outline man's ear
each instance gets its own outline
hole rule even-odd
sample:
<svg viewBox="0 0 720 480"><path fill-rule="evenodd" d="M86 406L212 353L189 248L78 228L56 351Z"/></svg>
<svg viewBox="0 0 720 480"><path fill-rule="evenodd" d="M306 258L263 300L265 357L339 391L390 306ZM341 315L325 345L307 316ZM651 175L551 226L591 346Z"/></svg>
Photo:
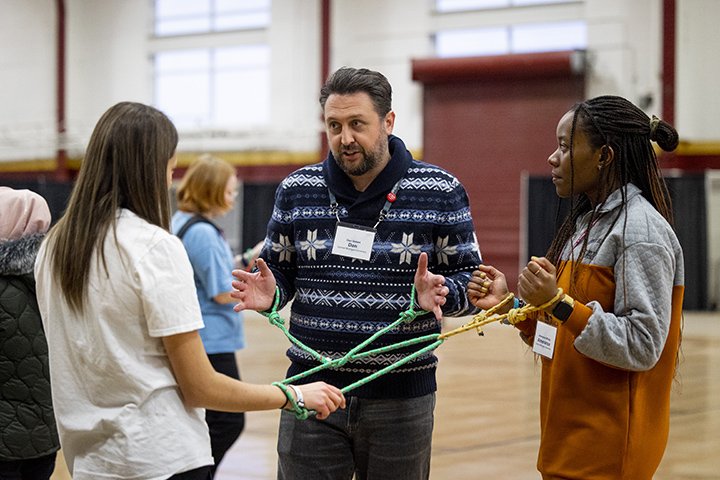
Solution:
<svg viewBox="0 0 720 480"><path fill-rule="evenodd" d="M395 112L391 110L392 111L388 112L384 119L383 119L385 131L387 135L393 134L392 133L394 126L395 116Z"/></svg>

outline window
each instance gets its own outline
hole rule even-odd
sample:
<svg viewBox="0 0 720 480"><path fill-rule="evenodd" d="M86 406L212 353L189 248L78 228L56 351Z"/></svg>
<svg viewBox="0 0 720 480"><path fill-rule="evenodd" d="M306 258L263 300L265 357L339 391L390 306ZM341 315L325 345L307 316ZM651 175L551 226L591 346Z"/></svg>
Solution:
<svg viewBox="0 0 720 480"><path fill-rule="evenodd" d="M448 57L504 54L510 52L510 39L507 28L501 27L496 28L491 28L441 31L436 34L435 38L436 54L440 57Z"/></svg>
<svg viewBox="0 0 720 480"><path fill-rule="evenodd" d="M434 34L435 54L440 57L449 57L539 52L586 49L587 45L587 24L582 18L583 0L435 0L435 15L440 25ZM501 9L497 12L488 12L489 9ZM466 12L460 16L454 12Z"/></svg>
<svg viewBox="0 0 720 480"><path fill-rule="evenodd" d="M584 49L587 45L587 38L586 25L584 21L576 21L572 22L562 22L522 25L516 25L511 28L511 51L518 53Z"/></svg>
<svg viewBox="0 0 720 480"><path fill-rule="evenodd" d="M150 40L154 47L154 104L171 118L177 127L185 131L230 130L248 130L268 125L270 112L270 48L267 42L267 29L270 23L271 0L155 0L154 38Z"/></svg>
<svg viewBox="0 0 720 480"><path fill-rule="evenodd" d="M491 55L584 49L587 44L585 23L580 21L514 25L503 27L451 30L439 31L435 37L436 55L440 57L449 57L483 55Z"/></svg>
<svg viewBox="0 0 720 480"><path fill-rule="evenodd" d="M472 10L515 7L521 6L549 4L566 3L574 2L579 0L435 0L435 7L437 12L452 12Z"/></svg>
<svg viewBox="0 0 720 480"><path fill-rule="evenodd" d="M170 117L179 129L247 129L267 124L269 118L270 86L269 70L270 48L266 45L244 45L244 46L160 52L155 56L155 105Z"/></svg>
<svg viewBox="0 0 720 480"><path fill-rule="evenodd" d="M266 28L270 23L270 0L155 0L155 23L154 27L155 35L162 36L182 35L233 30L240 30L258 28Z"/></svg>

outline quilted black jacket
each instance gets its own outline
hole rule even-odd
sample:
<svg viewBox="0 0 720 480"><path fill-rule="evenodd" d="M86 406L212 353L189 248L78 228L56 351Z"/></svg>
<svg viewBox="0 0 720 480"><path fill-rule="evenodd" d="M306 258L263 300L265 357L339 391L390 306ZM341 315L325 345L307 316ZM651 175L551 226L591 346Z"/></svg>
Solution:
<svg viewBox="0 0 720 480"><path fill-rule="evenodd" d="M48 350L35 295L35 283L33 275L34 260L44 235L32 235L16 240L0 240L0 461L30 459L51 454L59 449L59 443L51 398L48 361Z"/></svg>

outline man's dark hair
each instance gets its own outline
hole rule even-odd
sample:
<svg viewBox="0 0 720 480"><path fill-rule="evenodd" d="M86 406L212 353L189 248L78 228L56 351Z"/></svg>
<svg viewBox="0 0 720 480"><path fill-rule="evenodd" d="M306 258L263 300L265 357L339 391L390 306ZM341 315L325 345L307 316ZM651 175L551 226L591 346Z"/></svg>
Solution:
<svg viewBox="0 0 720 480"><path fill-rule="evenodd" d="M373 102L375 109L379 116L383 117L391 111L392 95L392 89L386 77L378 72L363 68L359 69L348 67L342 67L329 76L327 80L321 89L319 100L324 111L326 101L331 94L345 95L361 92L367 93Z"/></svg>

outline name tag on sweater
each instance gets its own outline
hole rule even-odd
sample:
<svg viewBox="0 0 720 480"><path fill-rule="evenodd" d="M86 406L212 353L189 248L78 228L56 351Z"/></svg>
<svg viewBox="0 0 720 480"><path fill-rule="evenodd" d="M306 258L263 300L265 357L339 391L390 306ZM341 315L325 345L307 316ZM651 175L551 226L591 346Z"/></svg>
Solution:
<svg viewBox="0 0 720 480"><path fill-rule="evenodd" d="M372 248L376 231L374 228L343 222L338 222L336 227L335 236L332 249L332 253L337 255L364 260L369 260L372 252Z"/></svg>
<svg viewBox="0 0 720 480"><path fill-rule="evenodd" d="M549 359L553 358L554 349L556 338L557 328L544 322L538 320L534 337L533 348L533 352L543 356Z"/></svg>

